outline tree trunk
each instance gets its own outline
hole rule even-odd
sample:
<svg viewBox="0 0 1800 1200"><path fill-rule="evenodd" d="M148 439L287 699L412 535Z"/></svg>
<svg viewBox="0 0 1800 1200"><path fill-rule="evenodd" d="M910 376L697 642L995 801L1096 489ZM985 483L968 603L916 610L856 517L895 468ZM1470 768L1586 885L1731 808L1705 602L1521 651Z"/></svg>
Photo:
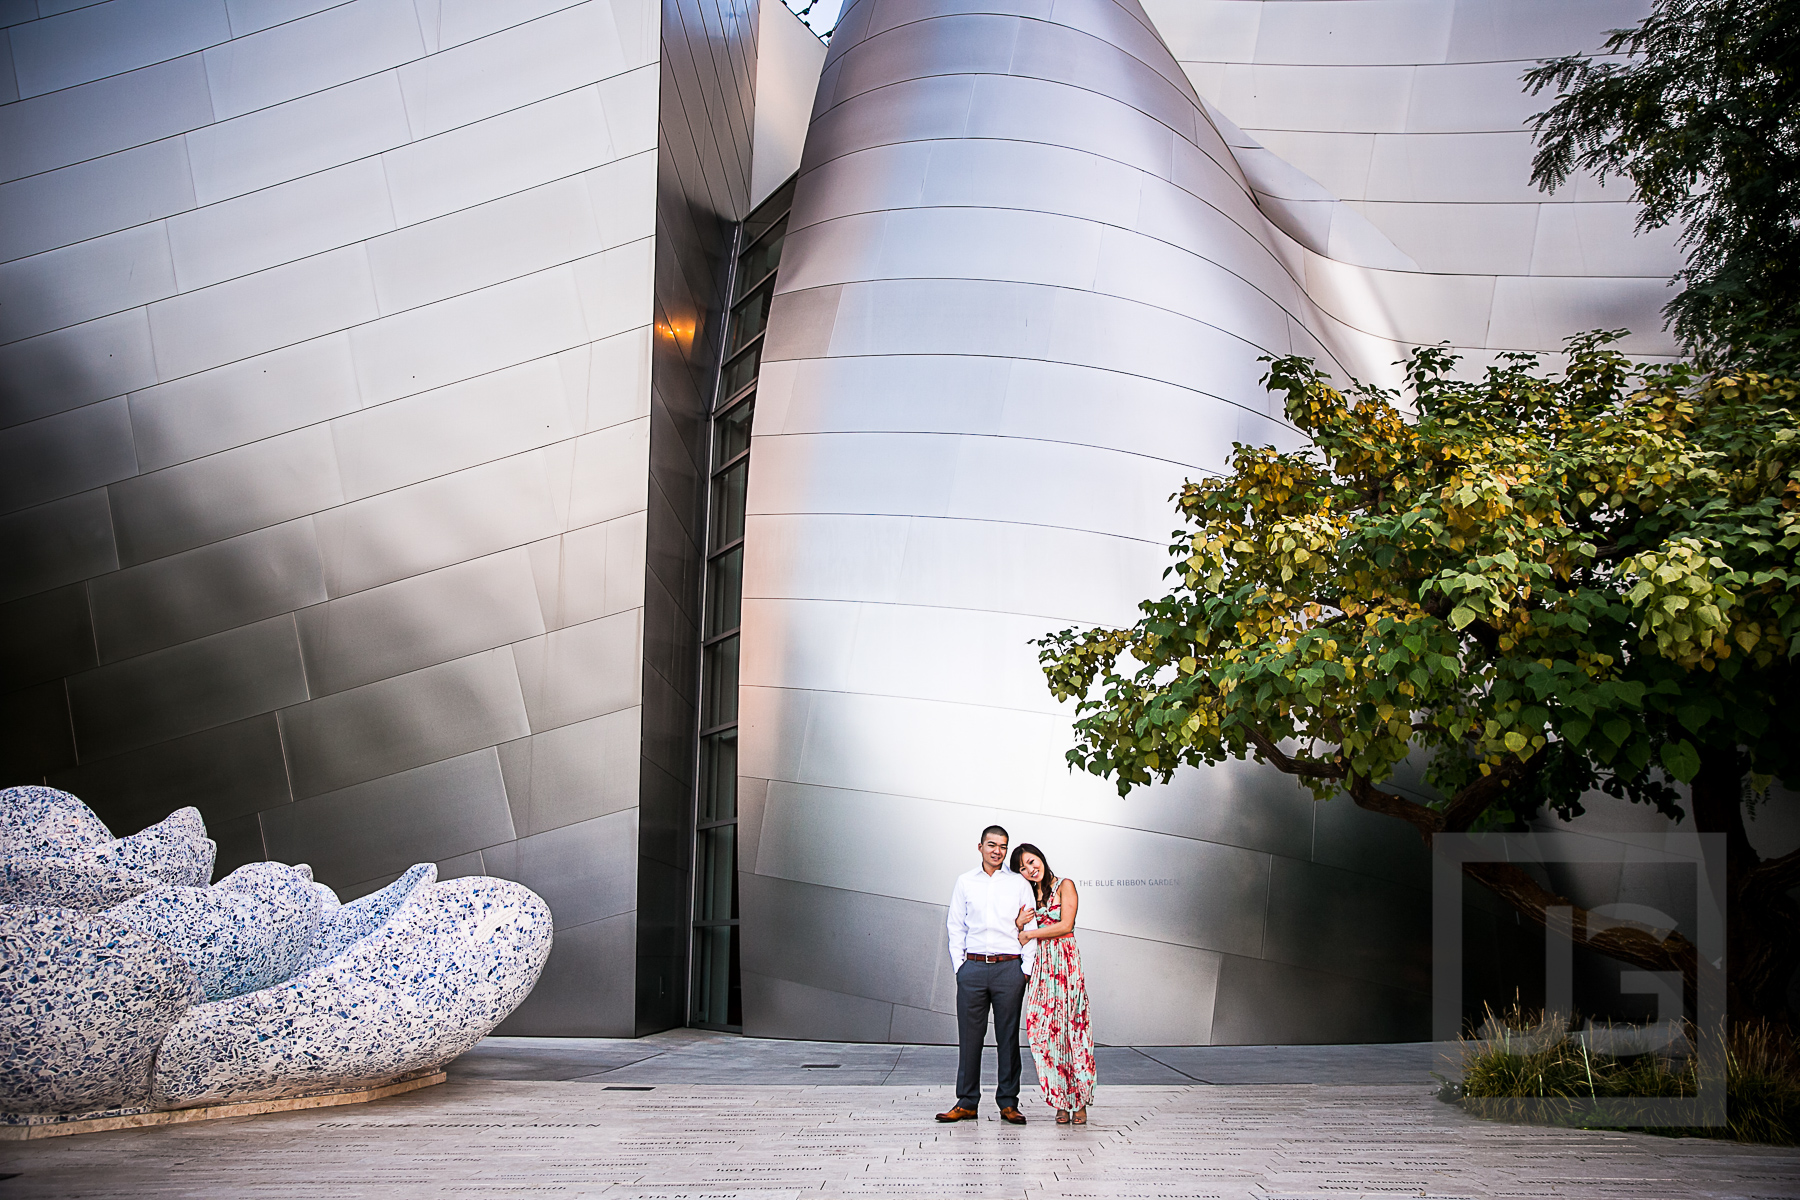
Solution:
<svg viewBox="0 0 1800 1200"><path fill-rule="evenodd" d="M1742 819L1743 759L1734 745L1711 745L1701 748L1701 769L1691 786L1694 828L1701 833L1723 833L1726 837L1725 911L1727 922L1727 1007L1732 1023L1759 1017L1783 1026L1788 1023L1787 985L1800 961L1800 916L1779 872L1768 871L1750 843Z"/></svg>

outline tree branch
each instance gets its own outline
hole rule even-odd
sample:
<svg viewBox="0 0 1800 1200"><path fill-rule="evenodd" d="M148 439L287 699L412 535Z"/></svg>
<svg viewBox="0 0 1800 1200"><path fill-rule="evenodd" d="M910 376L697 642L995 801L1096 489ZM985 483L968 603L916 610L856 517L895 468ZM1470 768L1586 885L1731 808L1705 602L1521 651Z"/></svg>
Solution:
<svg viewBox="0 0 1800 1200"><path fill-rule="evenodd" d="M1382 791L1361 776L1352 774L1349 778L1348 791L1355 803L1366 810L1399 818L1414 826L1429 847L1431 837L1442 828L1442 814L1426 806L1391 793Z"/></svg>
<svg viewBox="0 0 1800 1200"><path fill-rule="evenodd" d="M1448 832L1465 832L1506 789L1535 775L1542 765L1540 755L1534 755L1532 759L1522 762L1514 757L1508 759L1463 789L1453 797L1443 815L1443 829Z"/></svg>
<svg viewBox="0 0 1800 1200"><path fill-rule="evenodd" d="M1747 889L1782 891L1800 886L1800 848L1780 857L1764 861L1749 872L1745 882Z"/></svg>
<svg viewBox="0 0 1800 1200"><path fill-rule="evenodd" d="M1588 911L1546 889L1521 868L1513 863L1473 862L1463 864L1464 873L1510 904L1514 909L1541 926L1548 927L1547 908L1554 906L1571 908L1571 935L1575 943L1611 958L1649 970L1680 972L1690 996L1696 994L1699 961L1695 946L1679 933L1671 932L1659 939L1656 930L1637 923L1611 918L1595 919ZM1605 926L1595 932L1594 925Z"/></svg>
<svg viewBox="0 0 1800 1200"><path fill-rule="evenodd" d="M1342 779L1346 773L1340 765L1311 759L1297 759L1289 756L1280 750L1270 738L1259 729L1252 728L1247 731L1248 739L1255 745L1259 753L1278 769L1286 773L1299 776L1332 779Z"/></svg>

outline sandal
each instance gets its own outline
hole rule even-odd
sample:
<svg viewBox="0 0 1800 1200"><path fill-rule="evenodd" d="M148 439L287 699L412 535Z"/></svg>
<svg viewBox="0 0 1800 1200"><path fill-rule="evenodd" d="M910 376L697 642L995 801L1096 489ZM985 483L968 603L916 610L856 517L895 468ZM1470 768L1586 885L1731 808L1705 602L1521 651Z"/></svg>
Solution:
<svg viewBox="0 0 1800 1200"><path fill-rule="evenodd" d="M1087 1123L1087 1113L1085 1108L1073 1113L1070 1118L1072 1124L1085 1126Z"/></svg>
<svg viewBox="0 0 1800 1200"><path fill-rule="evenodd" d="M1065 1110L1057 1110L1055 1118L1055 1123L1062 1125L1066 1125L1071 1123L1071 1115L1069 1111Z"/></svg>

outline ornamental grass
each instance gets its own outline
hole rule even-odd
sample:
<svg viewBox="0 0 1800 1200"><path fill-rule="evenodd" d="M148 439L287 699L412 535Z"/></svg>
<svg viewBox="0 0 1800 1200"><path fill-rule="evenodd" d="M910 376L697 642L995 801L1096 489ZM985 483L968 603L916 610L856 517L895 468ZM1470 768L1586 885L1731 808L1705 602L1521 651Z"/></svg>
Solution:
<svg viewBox="0 0 1800 1200"><path fill-rule="evenodd" d="M1500 1015L1491 1010L1479 1036L1463 1040L1462 1085L1448 1087L1443 1094L1477 1117L1510 1122L1630 1130L1669 1136L1699 1136L1778 1145L1800 1144L1800 1057L1783 1029L1761 1020L1736 1024L1727 1040L1725 1081L1727 1124L1719 1127L1669 1126L1631 1120L1631 1101L1691 1097L1698 1091L1697 1061L1688 1050L1694 1038L1678 1033L1665 1047L1637 1053L1607 1053L1597 1047L1627 1042L1630 1032L1611 1029L1572 1031L1570 1020L1558 1014L1526 1014L1517 1005ZM1608 1113L1597 1112L1597 1101L1607 1101Z"/></svg>

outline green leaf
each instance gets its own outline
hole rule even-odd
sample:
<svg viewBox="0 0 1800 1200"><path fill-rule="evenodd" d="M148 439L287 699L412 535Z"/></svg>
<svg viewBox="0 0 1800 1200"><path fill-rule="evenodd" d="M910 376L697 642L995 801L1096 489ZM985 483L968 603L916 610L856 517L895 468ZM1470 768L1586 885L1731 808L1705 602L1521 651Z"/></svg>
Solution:
<svg viewBox="0 0 1800 1200"><path fill-rule="evenodd" d="M1449 617L1449 621L1454 629L1461 630L1474 621L1478 615L1477 611L1465 605L1459 605L1454 608Z"/></svg>
<svg viewBox="0 0 1800 1200"><path fill-rule="evenodd" d="M1690 742L1685 739L1675 743L1664 743L1660 748L1660 759L1666 771L1673 777L1682 782L1691 782L1698 774L1701 763L1699 753Z"/></svg>
<svg viewBox="0 0 1800 1200"><path fill-rule="evenodd" d="M1578 745L1585 741L1592 727L1591 721L1583 718L1566 719L1562 724L1561 731L1564 737L1573 744Z"/></svg>
<svg viewBox="0 0 1800 1200"><path fill-rule="evenodd" d="M1602 733L1612 742L1615 747L1623 744L1630 735L1632 730L1631 723L1623 718L1614 717L1604 722L1601 727Z"/></svg>

